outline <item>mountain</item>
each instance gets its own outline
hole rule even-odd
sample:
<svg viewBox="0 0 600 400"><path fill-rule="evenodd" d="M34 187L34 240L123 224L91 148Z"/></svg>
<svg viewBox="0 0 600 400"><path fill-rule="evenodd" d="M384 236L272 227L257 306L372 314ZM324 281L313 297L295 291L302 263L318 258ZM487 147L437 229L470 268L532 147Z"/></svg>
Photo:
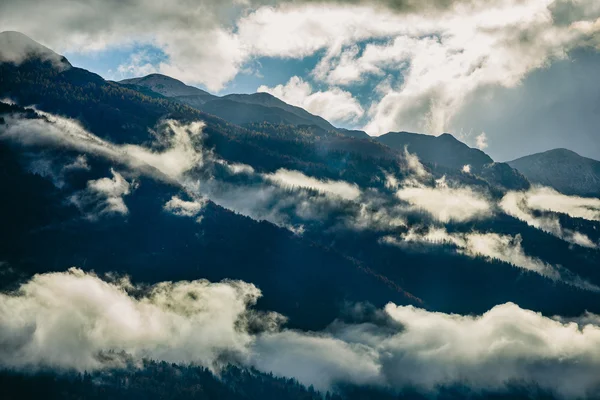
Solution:
<svg viewBox="0 0 600 400"><path fill-rule="evenodd" d="M473 168L480 168L487 164L493 163L492 158L480 150L469 147L455 138L455 137L447 133L438 136L434 136L407 132L391 132L375 138L380 142L394 149L401 151L406 147L408 151L415 154L423 161L432 164L436 164L450 168L460 169L465 165L469 165Z"/></svg>
<svg viewBox="0 0 600 400"><path fill-rule="evenodd" d="M5 31L0 33L0 62L6 62L19 63L29 58L38 58L45 61L49 61L56 67L62 69L70 68L71 64L62 56L56 53L50 49L33 40L27 36L19 32L11 31Z"/></svg>
<svg viewBox="0 0 600 400"><path fill-rule="evenodd" d="M527 156L508 162L511 167L515 168L525 175L530 182L552 187L563 193L584 196L600 196L600 161L587 158L567 149L561 148Z"/></svg>
<svg viewBox="0 0 600 400"><path fill-rule="evenodd" d="M0 220L0 298L33 299L41 306L38 320L27 313L31 324L12 317L9 329L0 330L3 357L11 362L32 346L32 354L65 354L65 369L82 356L107 369L71 375L18 375L20 371L0 371L0 382L15 399L25 390L37 398L40 391L53 399L87 392L121 399L150 395L206 399L313 398L319 394L290 380L285 383L274 376L297 378L295 370L280 368L300 362L309 377L322 375L329 365L364 364L364 357L386 361L369 366L403 372L417 365L417 378L430 375L419 354L457 346L445 336L459 337L481 321L488 322L483 336L498 335L505 343L522 340L522 328L510 325L513 314L530 320L559 315L565 320L549 320L552 327L586 313L600 313L600 252L545 231L501 211L499 204L520 175L511 168L445 134L439 137L401 133L385 135L396 139L395 150L377 139L349 137L311 124L257 122L234 124L235 113L228 109L229 121L181 101L182 97L204 95L156 76L148 86L111 82L81 68L56 69L44 56L30 56L17 62L0 62L0 98L10 98L15 104L0 102ZM258 360L269 354L277 362L257 365L261 372L214 378L194 366L205 336L193 327L204 325L220 343L234 332L244 333L239 351L226 344L209 347L219 362ZM197 318L198 325L187 324L189 316L204 315L203 287L212 287L214 282L224 298L244 294L247 305L223 306L214 314L232 321L233 330L222 334L220 320ZM264 95L214 99L205 103L274 114L296 121L305 118L295 110L280 108L272 98ZM431 348L410 342L398 352L386 345L379 354L379 343L403 341L413 314L417 324L431 326L421 336L433 339ZM600 222L560 215L560 228L588 236L590 244L600 243ZM401 399L401 386L389 394L369 393L370 387L350 388L355 394L342 399ZM101 342L80 353L90 325L95 339L110 331L107 352ZM83 279L120 289L108 297L78 284ZM181 326L193 341L168 356ZM450 398L476 398L452 387L469 383L448 380ZM51 274L54 289L37 298L30 290L42 287ZM131 358L136 364L113 373L112 362ZM343 391L352 383L343 371L333 377ZM404 146L423 157L424 165L402 155ZM538 325L529 325L525 345L537 340ZM474 357L457 376L465 376L479 365ZM28 308L15 301L3 309L15 313ZM74 288L76 301L53 301ZM229 314L236 308L250 307L240 320ZM55 342L44 328L49 322L60 337ZM140 370L144 354L159 360ZM142 336L120 335L136 326ZM530 365L505 360L527 372ZM134 317L139 309L147 316L141 322ZM555 359L540 362L554 369ZM473 167L471 172L461 170L466 163ZM393 316L408 313L403 322ZM466 321L465 331L454 329ZM70 284L58 284L68 275ZM158 350L146 354L146 345ZM344 352L357 348L357 356ZM182 356L187 365L176 366ZM342 352L330 352L340 344Z"/></svg>
<svg viewBox="0 0 600 400"><path fill-rule="evenodd" d="M280 109L295 115L302 120L303 120L305 125L315 125L327 131L332 131L337 129L327 121L321 117L314 115L299 107L290 105L270 94L263 92L258 93L250 94L232 94L224 96L223 99L232 100L239 103L251 104ZM251 121L255 123L259 121Z"/></svg>
<svg viewBox="0 0 600 400"><path fill-rule="evenodd" d="M327 132L337 130L334 126L321 117L312 114L301 108L286 103L270 94L262 92L251 94L231 94L219 97L197 88L189 86L178 80L164 75L152 74L144 77L134 78L119 81L120 84L147 89L159 94L176 100L193 107L224 119L230 122L240 125L265 122L278 124L301 125L314 125ZM369 138L367 134L361 135L354 131L339 130L340 133L355 137Z"/></svg>
<svg viewBox="0 0 600 400"><path fill-rule="evenodd" d="M126 79L118 82L125 85L132 85L146 88L161 95L178 99L185 103L190 103L193 105L200 105L208 101L218 97L196 87L189 86L178 80L161 74L151 74L144 77Z"/></svg>

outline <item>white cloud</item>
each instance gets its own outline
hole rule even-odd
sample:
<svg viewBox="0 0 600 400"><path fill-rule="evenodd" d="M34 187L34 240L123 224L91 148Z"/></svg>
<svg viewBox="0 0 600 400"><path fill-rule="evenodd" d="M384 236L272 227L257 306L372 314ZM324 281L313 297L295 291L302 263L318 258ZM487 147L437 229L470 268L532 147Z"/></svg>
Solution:
<svg viewBox="0 0 600 400"><path fill-rule="evenodd" d="M296 187L305 188L336 196L346 200L355 200L361 195L361 191L356 184L351 184L343 181L321 180L307 176L300 172L283 169L279 169L274 173L264 175L265 179L269 180L283 187Z"/></svg>
<svg viewBox="0 0 600 400"><path fill-rule="evenodd" d="M62 51L93 51L112 48L131 48L135 44L154 45L165 53L166 60L155 66L156 70L191 83L203 84L211 90L220 90L256 57L302 58L324 52L313 74L315 78L334 85L353 84L372 77L385 81L391 75L403 77L380 99L376 99L369 111L368 133L379 134L390 131L407 130L438 134L445 130L467 97L480 88L491 85L513 87L528 73L566 55L570 49L587 45L597 46L600 27L596 2L592 0L519 0L414 2L376 1L301 2L257 0L235 2L177 0L170 2L167 10L162 2L135 0L124 2L89 0L74 5L67 0L53 0L41 3L31 0L4 2L0 6L0 24L7 29L20 30ZM313 108L324 110L318 103L328 103L333 98L346 101L350 108L344 109L344 118L350 113L360 114L360 105L354 104L342 89L333 89L315 97ZM152 70L146 61L123 66L126 71L142 73ZM339 113L325 118L341 118Z"/></svg>
<svg viewBox="0 0 600 400"><path fill-rule="evenodd" d="M482 132L481 134L476 137L476 147L481 150L483 150L488 147L487 138L487 136L485 132Z"/></svg>
<svg viewBox="0 0 600 400"><path fill-rule="evenodd" d="M257 90L259 92L266 92L290 104L301 107L314 114L322 117L330 121L342 123L347 122L355 122L364 115L364 110L358 101L354 98L350 92L342 90L336 87L332 87L325 91L314 91L310 84L298 76L294 76L284 85L281 84L271 88L264 85L260 86Z"/></svg>
<svg viewBox="0 0 600 400"><path fill-rule="evenodd" d="M128 209L123 200L123 196L129 195L136 184L131 184L124 179L121 174L112 169L111 170L112 178L100 178L102 179L88 181L87 186L89 192L96 194L104 198L105 205L101 211L101 213L115 213L124 215L128 214Z"/></svg>
<svg viewBox="0 0 600 400"><path fill-rule="evenodd" d="M164 206L165 210L179 216L193 217L199 214L202 210L206 204L206 200L185 201L176 196L172 196L172 197Z"/></svg>
<svg viewBox="0 0 600 400"><path fill-rule="evenodd" d="M297 378L300 382L323 390L332 389L337 383L365 384L394 389L413 387L433 393L442 385L460 384L476 390L505 390L512 384L534 385L568 399L594 395L600 386L597 370L600 366L600 316L588 314L578 318L550 318L510 303L499 305L481 315L448 314L389 303L382 312L386 322L351 324L336 321L321 333L281 329L282 316L274 313L257 313L252 308L261 294L254 285L239 281L210 282L203 280L187 282L163 282L146 289L133 286L127 279L105 281L77 269L65 272L36 275L13 292L0 294L0 365L17 369L46 368L94 370L122 365L118 352L123 351L136 361L145 358L202 365L215 369L227 362L235 362L278 375ZM250 321L262 329L250 332Z"/></svg>
<svg viewBox="0 0 600 400"><path fill-rule="evenodd" d="M43 366L65 369L89 370L112 366L101 355L101 351L124 350L136 358L147 357L176 362L197 362L210 367L224 351L244 352L251 339L249 335L236 328L236 323L245 323L247 304L254 304L261 292L252 285L237 281L214 283L199 281L157 284L139 298L128 295L131 285L127 280L110 283L77 269L72 269L67 272L36 275L13 294L0 294L0 334L5 345L0 355L0 363L5 366L22 368Z"/></svg>
<svg viewBox="0 0 600 400"><path fill-rule="evenodd" d="M80 191L72 195L69 200L86 214L87 219L94 220L103 215L107 215L115 214L126 215L130 212L124 201L123 197L128 195L134 191L138 185L136 181L129 182L120 174L111 168L112 179L107 177L95 180L88 181L86 190Z"/></svg>
<svg viewBox="0 0 600 400"><path fill-rule="evenodd" d="M436 245L449 244L456 247L459 253L472 257L482 257L487 259L504 261L517 267L532 271L553 280L560 280L568 284L587 290L600 291L600 288L568 272L557 266L553 266L537 258L527 255L522 246L522 239L520 235L513 236L490 233L471 232L467 233L449 233L443 228L430 227L424 232L413 227L399 237L389 235L381 239L383 243L402 247L411 244L432 244Z"/></svg>
<svg viewBox="0 0 600 400"><path fill-rule="evenodd" d="M184 124L171 120L166 121L163 126L159 127L160 139L163 145L161 150L155 150L136 145L116 145L100 138L87 131L76 121L36 110L45 119L30 119L15 117L7 117L5 125L0 132L0 138L11 139L27 145L40 144L71 148L86 153L98 155L123 164L162 180L180 182L186 173L195 167L200 167L208 155L204 154L200 141L204 122L196 122L189 124Z"/></svg>
<svg viewBox="0 0 600 400"><path fill-rule="evenodd" d="M499 203L500 206L505 213L525 222L529 225L544 231L571 243L586 247L592 248L599 247L588 236L582 233L562 228L557 215L537 215L532 211L554 211L557 209L588 215L585 204L591 200L593 204L594 199L584 199L576 197L565 196L551 189L545 188L534 188L524 192L508 192ZM585 208L580 209L581 205Z"/></svg>
<svg viewBox="0 0 600 400"><path fill-rule="evenodd" d="M396 192L396 196L400 199L407 202L416 208L425 211L436 219L441 222L462 222L489 217L493 214L492 205L485 196L468 187L453 188L438 182L436 187L416 186L405 186L401 188Z"/></svg>
<svg viewBox="0 0 600 400"><path fill-rule="evenodd" d="M527 194L527 203L530 208L542 211L550 211L567 214L571 217L577 218L581 218L592 221L600 221L600 199L596 198L587 198L576 196L568 196L560 193L553 189L546 187L539 187L531 189Z"/></svg>

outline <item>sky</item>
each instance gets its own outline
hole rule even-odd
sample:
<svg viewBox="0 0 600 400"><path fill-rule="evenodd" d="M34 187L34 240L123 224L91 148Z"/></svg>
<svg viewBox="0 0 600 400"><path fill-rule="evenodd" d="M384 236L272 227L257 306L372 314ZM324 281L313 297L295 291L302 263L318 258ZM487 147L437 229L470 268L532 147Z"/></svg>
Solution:
<svg viewBox="0 0 600 400"><path fill-rule="evenodd" d="M83 0L75 2L68 0L11 0L0 3L0 30L17 30L66 56L72 64L97 73L107 79L117 80L159 72L217 94L267 92L329 120L336 126L361 129L374 136L401 130L436 135L447 131L471 146L480 147L499 162L561 146L600 160L600 84L596 78L600 65L600 2L593 0L241 0L226 2L215 0Z"/></svg>

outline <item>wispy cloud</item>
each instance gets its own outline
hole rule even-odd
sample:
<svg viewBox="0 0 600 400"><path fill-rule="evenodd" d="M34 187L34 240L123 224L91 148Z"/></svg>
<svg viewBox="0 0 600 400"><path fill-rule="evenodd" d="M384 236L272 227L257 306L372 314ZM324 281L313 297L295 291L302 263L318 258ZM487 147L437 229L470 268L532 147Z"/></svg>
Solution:
<svg viewBox="0 0 600 400"><path fill-rule="evenodd" d="M586 290L600 291L600 288L572 274L558 266L551 265L538 258L527 255L523 249L521 236L502 235L495 233L482 233L478 232L460 233L449 233L443 228L430 227L426 229L412 228L400 236L387 236L382 239L383 243L402 247L412 244L448 245L455 246L459 253L471 257L480 257L492 260L499 260L536 273L553 280L559 280Z"/></svg>
<svg viewBox="0 0 600 400"><path fill-rule="evenodd" d="M126 215L130 212L124 201L123 197L128 195L137 188L138 183L134 181L130 183L119 173L111 169L112 178L104 178L88 181L86 190L78 192L70 197L70 201L86 213L86 216L92 220L106 214L113 214Z"/></svg>
<svg viewBox="0 0 600 400"><path fill-rule="evenodd" d="M557 216L546 213L541 215L535 213L535 211L553 211L560 210L563 212L591 217L595 216L592 209L585 208L589 205L595 204L596 199L587 199L563 195L549 188L534 188L525 192L510 192L505 195L499 204L502 209L505 213L525 222L529 225L544 231L571 243L585 247L594 248L599 246L583 233L563 228Z"/></svg>

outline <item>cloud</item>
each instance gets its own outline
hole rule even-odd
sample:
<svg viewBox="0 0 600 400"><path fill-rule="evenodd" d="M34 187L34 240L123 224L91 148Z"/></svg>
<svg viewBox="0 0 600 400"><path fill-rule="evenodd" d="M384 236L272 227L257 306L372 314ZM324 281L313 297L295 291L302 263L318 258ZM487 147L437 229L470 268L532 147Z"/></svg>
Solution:
<svg viewBox="0 0 600 400"><path fill-rule="evenodd" d="M483 194L479 193L468 187L458 187L454 188L447 185L444 178L436 181L436 187L427 187L423 185L414 186L410 185L406 185L395 192L396 197L411 204L415 208L426 212L440 222L462 222L489 217L493 215L493 206Z"/></svg>
<svg viewBox="0 0 600 400"><path fill-rule="evenodd" d="M561 194L551 189L537 187L525 192L508 192L502 199L499 204L502 209L505 213L525 222L529 225L549 233L570 243L576 244L585 247L593 248L598 247L588 236L580 232L564 229L556 215L537 214L533 211L553 211L552 207L565 211L574 210L580 214L588 214L586 209L581 210L579 207L591 200L593 204L594 199L584 199L576 197L572 198ZM556 208L554 204L560 204ZM533 198L536 201L529 201Z"/></svg>
<svg viewBox="0 0 600 400"><path fill-rule="evenodd" d="M274 173L264 175L265 179L269 180L283 187L297 187L309 189L339 197L346 200L355 200L361 195L361 191L356 184L351 184L343 181L321 180L307 176L300 172L283 169L279 169Z"/></svg>
<svg viewBox="0 0 600 400"><path fill-rule="evenodd" d="M350 219L358 211L358 202L349 208L348 201L357 201L362 192L357 185L343 181L321 180L307 176L299 171L279 170L274 173L257 174L251 166L225 161L202 147L202 121L183 124L168 119L156 127L157 141L151 148L128 144L116 145L100 138L82 128L76 121L40 112L42 118L30 119L14 115L5 117L6 124L0 128L0 139L10 139L26 145L48 145L67 148L101 157L129 168L133 174L140 174L178 186L196 201L207 198L222 206L257 220L266 220L278 225L295 230L299 229L290 222L295 219L315 221L324 219L333 211L341 212ZM87 196L76 196L72 199L84 209L88 205ZM224 166L225 175L214 176L216 165ZM233 174L237 176L234 183L229 179ZM307 188L318 193L309 193Z"/></svg>
<svg viewBox="0 0 600 400"><path fill-rule="evenodd" d="M533 209L543 211L551 211L566 214L574 218L582 218L591 221L600 221L600 199L596 198L587 198L576 196L568 196L558 192L556 190L546 187L537 187L527 192L527 205Z"/></svg>
<svg viewBox="0 0 600 400"><path fill-rule="evenodd" d="M206 200L197 201L187 201L183 200L176 196L172 196L172 198L164 205L164 209L169 212L173 214L178 216L193 217L199 214L202 210L206 204ZM201 220L199 218L199 223Z"/></svg>
<svg viewBox="0 0 600 400"><path fill-rule="evenodd" d="M337 321L321 332L307 332L282 328L283 316L270 312L258 312L252 309L261 293L254 285L240 281L209 282L205 280L159 283L149 287L136 287L126 278L103 280L92 274L73 268L68 271L36 275L13 292L0 294L0 366L20 369L53 368L64 370L93 370L117 367L128 361L135 363L143 358L197 364L218 370L219 366L231 362L298 379L301 383L325 390L334 389L337 384L365 384L393 390L412 387L432 393L444 385L460 384L475 390L507 390L510 384L534 385L567 398L591 396L599 390L600 380L595 372L600 366L600 317L590 313L577 318L547 317L509 303L496 306L484 314L467 316L435 312L410 306L386 305L378 322L348 323Z"/></svg>
<svg viewBox="0 0 600 400"><path fill-rule="evenodd" d="M252 338L235 324L243 327L248 317L246 306L255 303L261 292L253 285L238 281L211 283L202 280L176 283L164 282L151 287L138 297L130 293L135 289L127 280L107 282L73 267L68 272L37 275L21 286L17 293L0 295L0 334L4 344L0 353L0 363L7 367L25 368L34 367L86 370L117 366L120 360L103 357L101 353L108 350L125 351L138 359L142 357L183 362L197 362L210 367L223 352L243 352Z"/></svg>
<svg viewBox="0 0 600 400"><path fill-rule="evenodd" d="M87 189L71 196L70 200L79 208L86 211L88 218L95 219L99 216L106 214L114 214L127 215L129 211L122 197L129 195L139 185L135 181L131 183L124 179L123 176L111 168L112 178L103 178L96 180L91 180L87 182Z"/></svg>
<svg viewBox="0 0 600 400"><path fill-rule="evenodd" d="M26 145L50 145L69 148L89 154L97 155L128 166L143 173L161 180L172 182L181 181L186 173L196 167L201 167L207 154L203 154L201 145L203 122L196 122L189 124L182 124L176 121L168 120L158 127L161 149L150 149L142 146L132 145L117 145L102 139L87 131L76 121L36 110L42 118L29 119L16 116L9 116L5 118L5 124L0 131L0 138L13 140Z"/></svg>
<svg viewBox="0 0 600 400"><path fill-rule="evenodd" d="M343 100L346 106L324 117L349 121L361 114L362 107L348 93L336 86L356 84L372 78L385 82L391 77L399 78L382 97L375 98L369 109L366 130L376 135L391 131L405 130L437 134L443 132L466 99L480 88L491 86L514 87L530 72L543 67L554 60L565 58L570 50L584 46L598 46L598 11L594 0L530 0L382 1L282 1L260 0L233 2L177 0L170 2L167 11L161 1L130 0L126 2L89 0L74 5L67 0L51 0L43 4L30 0L5 2L0 6L0 26L25 32L60 51L91 51L147 45L156 47L164 53L165 59L153 66L141 59L122 66L125 72L144 73L154 69L192 84L202 84L211 90L220 90L251 62L260 57L301 59L316 55L321 58L312 75L317 81L334 85L331 90L307 94L312 97L308 104L317 114L329 111L323 104L331 104L332 99Z"/></svg>
<svg viewBox="0 0 600 400"><path fill-rule="evenodd" d="M487 136L485 132L482 132L481 134L476 137L476 147L481 150L483 150L488 147L487 138Z"/></svg>
<svg viewBox="0 0 600 400"><path fill-rule="evenodd" d="M358 101L354 98L350 92L342 90L336 87L332 87L325 91L314 91L310 84L298 76L294 76L284 85L281 84L271 88L264 85L260 86L257 90L259 92L267 92L288 103L303 108L312 113L320 116L330 121L339 123L350 122L355 122L364 115L364 110Z"/></svg>
<svg viewBox="0 0 600 400"><path fill-rule="evenodd" d="M522 239L520 235L515 236L492 233L471 232L467 233L449 233L443 228L431 227L424 231L417 227L413 227L399 237L390 235L381 238L382 243L402 247L411 244L426 244L440 245L445 244L455 246L459 253L471 257L481 257L491 260L499 260L536 273L553 280L559 281L587 290L600 291L600 288L565 270L558 266L553 266L537 258L527 255L522 246Z"/></svg>
<svg viewBox="0 0 600 400"><path fill-rule="evenodd" d="M37 57L45 61L51 62L54 66L60 70L64 70L70 68L70 64L59 55L48 48L43 46L24 35L18 32L3 32L0 36L0 62L7 62L19 64L31 57Z"/></svg>

